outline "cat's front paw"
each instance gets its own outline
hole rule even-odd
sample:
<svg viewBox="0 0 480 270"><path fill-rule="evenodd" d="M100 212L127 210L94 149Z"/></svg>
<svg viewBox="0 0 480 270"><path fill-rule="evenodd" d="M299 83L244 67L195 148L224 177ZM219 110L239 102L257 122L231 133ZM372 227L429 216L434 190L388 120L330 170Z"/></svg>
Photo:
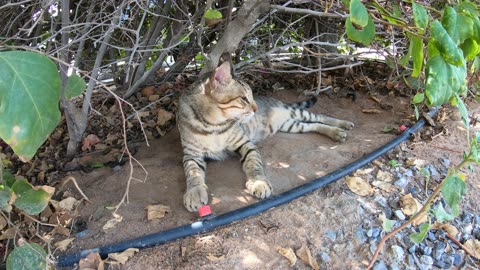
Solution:
<svg viewBox="0 0 480 270"><path fill-rule="evenodd" d="M341 142L345 142L346 140L347 134L343 129L339 128L335 128L330 132L329 137L335 141Z"/></svg>
<svg viewBox="0 0 480 270"><path fill-rule="evenodd" d="M350 130L354 128L354 123L353 123L349 121L342 120L342 122L341 122L339 127L346 130Z"/></svg>
<svg viewBox="0 0 480 270"><path fill-rule="evenodd" d="M188 211L193 212L199 211L197 210L204 205L208 204L208 189L206 185L199 185L188 189L185 193L184 196L184 204Z"/></svg>
<svg viewBox="0 0 480 270"><path fill-rule="evenodd" d="M270 197L272 193L272 188L268 180L257 180L249 179L246 184L246 187L249 193L254 196L258 198L264 199Z"/></svg>

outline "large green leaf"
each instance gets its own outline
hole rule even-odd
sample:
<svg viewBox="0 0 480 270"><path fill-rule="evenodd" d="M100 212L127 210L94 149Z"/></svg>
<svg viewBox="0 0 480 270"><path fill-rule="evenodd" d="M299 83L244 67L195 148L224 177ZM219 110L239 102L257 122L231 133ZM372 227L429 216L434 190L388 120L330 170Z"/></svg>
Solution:
<svg viewBox="0 0 480 270"><path fill-rule="evenodd" d="M12 186L12 190L18 195L16 196L21 196L27 192L33 190L33 187L27 180L23 179L19 179L15 181L15 182Z"/></svg>
<svg viewBox="0 0 480 270"><path fill-rule="evenodd" d="M222 19L222 13L219 11L214 9L210 9L205 12L204 17L207 19Z"/></svg>
<svg viewBox="0 0 480 270"><path fill-rule="evenodd" d="M413 16L416 27L420 28L419 32L420 34L424 34L426 30L428 23L428 15L425 9L422 5L416 3L412 0L413 12Z"/></svg>
<svg viewBox="0 0 480 270"><path fill-rule="evenodd" d="M22 195L17 197L13 205L22 210L26 213L30 215L36 215L42 212L46 207L51 198L51 194L48 193L42 189L32 190L26 192Z"/></svg>
<svg viewBox="0 0 480 270"><path fill-rule="evenodd" d="M368 19L368 23L364 29L360 30L356 29L353 25L349 16L346 20L345 22L345 26L348 38L354 41L359 42L366 46L370 44L370 43L373 39L375 35L375 27L373 21L369 16Z"/></svg>
<svg viewBox="0 0 480 270"><path fill-rule="evenodd" d="M447 31L442 25L439 21L435 20L431 25L431 39L433 43L440 53L445 60L449 63L456 66L460 66L464 64L463 54Z"/></svg>
<svg viewBox="0 0 480 270"><path fill-rule="evenodd" d="M480 52L480 46L475 40L471 39L468 39L460 45L461 50L462 49L464 56L467 61L473 60Z"/></svg>
<svg viewBox="0 0 480 270"><path fill-rule="evenodd" d="M68 78L64 94L66 99L69 99L81 95L86 88L86 84L84 80L79 76L77 74L73 74Z"/></svg>
<svg viewBox="0 0 480 270"><path fill-rule="evenodd" d="M0 52L0 136L5 142L9 144L22 161L29 161L34 155L38 149L57 125L60 119L60 112L58 106L60 90L60 78L55 64L45 56L36 53L16 51L10 51L6 52Z"/></svg>
<svg viewBox="0 0 480 270"><path fill-rule="evenodd" d="M11 198L11 193L10 188L4 186L0 188L0 209L2 209L6 208L9 204L9 202Z"/></svg>
<svg viewBox="0 0 480 270"><path fill-rule="evenodd" d="M369 16L367 10L360 0L352 0L350 3L350 7L349 7L351 22L356 26L363 29L364 28L368 25L369 21Z"/></svg>
<svg viewBox="0 0 480 270"><path fill-rule="evenodd" d="M428 60L426 66L426 81L425 90L428 100L428 104L434 106L441 105L450 100L450 99L454 93L463 94L466 92L466 77L467 73L465 64L459 67L449 64L443 59L441 55L437 55Z"/></svg>
<svg viewBox="0 0 480 270"><path fill-rule="evenodd" d="M480 15L480 14L477 8L476 4L473 3L469 1L464 1L459 4L458 3L457 9L458 13L460 13L468 15L472 17L479 17Z"/></svg>
<svg viewBox="0 0 480 270"><path fill-rule="evenodd" d="M424 58L423 43L422 39L416 36L415 35L412 39L413 45L412 50L413 68L412 77L418 77L420 74L422 70Z"/></svg>
<svg viewBox="0 0 480 270"><path fill-rule="evenodd" d="M37 244L33 243L26 243L17 247L8 255L6 264L7 270L43 270L47 269L47 254L43 248Z"/></svg>
<svg viewBox="0 0 480 270"><path fill-rule="evenodd" d="M459 207L460 202L464 195L466 186L462 175L455 174L446 179L446 181L443 185L441 189L442 194L445 200L451 209L454 216L458 216L460 212Z"/></svg>

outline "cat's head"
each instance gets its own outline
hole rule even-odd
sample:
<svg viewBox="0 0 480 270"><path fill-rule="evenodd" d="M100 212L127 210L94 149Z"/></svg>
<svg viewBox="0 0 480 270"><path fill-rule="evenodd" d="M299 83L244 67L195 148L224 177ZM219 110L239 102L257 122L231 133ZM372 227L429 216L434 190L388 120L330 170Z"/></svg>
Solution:
<svg viewBox="0 0 480 270"><path fill-rule="evenodd" d="M204 83L204 94L211 100L212 104L218 108L220 114L227 119L234 119L242 121L247 121L251 119L257 109L257 105L254 100L251 88L246 84L233 78L231 71L231 65L229 61L225 61L218 67Z"/></svg>

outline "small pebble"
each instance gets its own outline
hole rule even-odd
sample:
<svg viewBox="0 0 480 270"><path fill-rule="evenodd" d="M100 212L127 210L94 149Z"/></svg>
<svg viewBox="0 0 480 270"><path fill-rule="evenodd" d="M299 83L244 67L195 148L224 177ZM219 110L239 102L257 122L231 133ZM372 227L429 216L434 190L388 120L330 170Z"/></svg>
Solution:
<svg viewBox="0 0 480 270"><path fill-rule="evenodd" d="M430 246L426 246L422 248L422 253L425 255L430 255L432 252L432 248Z"/></svg>
<svg viewBox="0 0 480 270"><path fill-rule="evenodd" d="M408 254L408 265L411 267L413 267L415 263L415 261L414 256L410 254L409 256Z"/></svg>
<svg viewBox="0 0 480 270"><path fill-rule="evenodd" d="M414 254L416 252L417 246L418 245L412 245L408 250L408 251L410 254Z"/></svg>
<svg viewBox="0 0 480 270"><path fill-rule="evenodd" d="M412 178L410 177L413 177L413 173L412 170L408 169L406 169L404 173L404 176Z"/></svg>
<svg viewBox="0 0 480 270"><path fill-rule="evenodd" d="M326 263L330 262L330 258L328 254L325 252L321 252L320 255L321 258L324 263Z"/></svg>
<svg viewBox="0 0 480 270"><path fill-rule="evenodd" d="M474 215L474 218L475 224L480 225L480 215Z"/></svg>
<svg viewBox="0 0 480 270"><path fill-rule="evenodd" d="M430 164L429 164L425 166L426 168L429 172L431 177L435 177L438 176L438 172L435 168L435 167Z"/></svg>
<svg viewBox="0 0 480 270"><path fill-rule="evenodd" d="M403 177L402 177L393 183L395 184L394 185L399 188L403 189L407 186L409 182L407 178Z"/></svg>
<svg viewBox="0 0 480 270"><path fill-rule="evenodd" d="M408 190L408 192L412 194L413 195L417 194L419 192L417 188L415 187L410 187Z"/></svg>
<svg viewBox="0 0 480 270"><path fill-rule="evenodd" d="M365 243L367 240L366 231L361 225L359 226L358 226L355 232L356 237L360 240L360 243Z"/></svg>
<svg viewBox="0 0 480 270"><path fill-rule="evenodd" d="M394 215L401 221L405 220L406 218L402 211L399 209L394 211Z"/></svg>
<svg viewBox="0 0 480 270"><path fill-rule="evenodd" d="M392 245L391 247L394 257L394 261L399 263L403 262L405 254L405 252L403 248L397 245Z"/></svg>
<svg viewBox="0 0 480 270"><path fill-rule="evenodd" d="M373 270L388 270L388 269L384 262L380 261L374 265Z"/></svg>
<svg viewBox="0 0 480 270"><path fill-rule="evenodd" d="M453 265L455 266L459 266L461 264L462 260L462 256L460 254L456 253L455 255L454 253Z"/></svg>
<svg viewBox="0 0 480 270"><path fill-rule="evenodd" d="M433 241L437 240L437 236L436 235L433 231L430 230L427 235L427 239L431 240L429 241Z"/></svg>
<svg viewBox="0 0 480 270"><path fill-rule="evenodd" d="M392 270L400 270L400 267L396 264L391 264L390 266L389 264L389 269Z"/></svg>
<svg viewBox="0 0 480 270"><path fill-rule="evenodd" d="M380 235L381 229L382 228L376 227L372 228L367 231L367 236L371 238L375 238Z"/></svg>
<svg viewBox="0 0 480 270"><path fill-rule="evenodd" d="M448 168L450 165L450 160L446 158L441 158L440 160L444 166Z"/></svg>
<svg viewBox="0 0 480 270"><path fill-rule="evenodd" d="M331 241L335 241L337 237L336 232L332 231L327 231L325 234L325 236L331 240Z"/></svg>
<svg viewBox="0 0 480 270"><path fill-rule="evenodd" d="M422 255L420 258L420 262L425 265L430 266L428 265L433 265L433 258L429 256L425 255Z"/></svg>
<svg viewBox="0 0 480 270"><path fill-rule="evenodd" d="M464 212L462 216L462 222L467 224L471 223L473 218L473 214L472 214L468 212Z"/></svg>
<svg viewBox="0 0 480 270"><path fill-rule="evenodd" d="M441 241L440 241L435 244L434 254L433 255L435 260L439 260L444 253L445 253L446 243Z"/></svg>

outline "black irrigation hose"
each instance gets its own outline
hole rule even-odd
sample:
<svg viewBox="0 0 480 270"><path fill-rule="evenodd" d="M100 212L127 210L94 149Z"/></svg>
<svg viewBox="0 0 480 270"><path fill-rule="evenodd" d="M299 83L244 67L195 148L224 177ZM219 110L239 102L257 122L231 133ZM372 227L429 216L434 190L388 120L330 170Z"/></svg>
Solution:
<svg viewBox="0 0 480 270"><path fill-rule="evenodd" d="M210 231L214 229L231 223L263 212L271 208L287 203L304 195L334 182L343 177L352 173L363 166L369 163L409 138L414 133L425 125L425 120L421 119L413 126L383 146L355 161L329 174L311 181L307 183L280 194L239 209L214 217L178 227L111 245L86 250L76 253L64 255L58 257L57 266L62 267L72 266L91 253L98 252L103 259L110 253L120 252L130 248L146 248L160 245L175 240L189 236ZM438 109L436 108L429 112L430 117L435 115Z"/></svg>

